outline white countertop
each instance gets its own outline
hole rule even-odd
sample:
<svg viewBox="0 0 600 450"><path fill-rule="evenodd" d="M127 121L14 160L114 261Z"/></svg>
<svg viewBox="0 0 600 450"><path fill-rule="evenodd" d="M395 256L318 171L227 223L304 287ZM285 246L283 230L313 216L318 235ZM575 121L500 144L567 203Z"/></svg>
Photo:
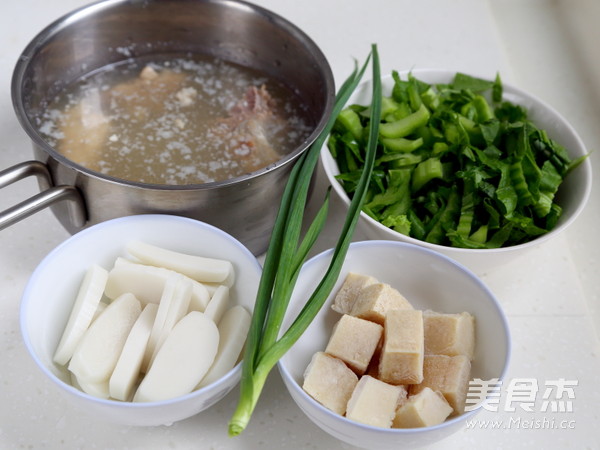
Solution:
<svg viewBox="0 0 600 450"><path fill-rule="evenodd" d="M533 93L559 110L574 125L589 148L596 150L591 157L594 170L600 168L600 66L596 48L600 39L600 4L595 0L370 0L256 0L260 4L287 18L307 32L325 52L338 84L350 73L354 59L363 60L372 43L378 43L383 73L412 68L445 68L491 77L499 70L504 80ZM541 390L531 413L516 404L516 412L505 411L504 396L498 412L481 411L474 429L466 428L431 448L547 448L600 449L597 376L600 371L598 332L600 328L600 241L596 227L600 222L600 183L596 182L588 206L575 224L555 241L536 249L530 255L482 277L500 300L508 316L513 339L513 356L507 380L536 379ZM160 449L351 448L327 435L305 417L288 394L276 369L272 372L249 427L239 438L227 438L226 427L237 401L237 388L211 410L168 427L131 428L102 423L73 409L34 365L22 342L19 326L19 299L30 274L45 255L68 236L50 211L43 211L0 232L0 449L86 449ZM18 55L39 30L63 14L87 2L80 0L22 0L1 2L0 17L0 169L32 158L30 143L14 116L10 95L10 78ZM543 386L560 379L579 382L573 391L572 412L542 411ZM0 191L0 210L38 192L34 180L25 180ZM316 189L324 189L324 175L320 173ZM331 240L319 243L322 249L335 243L330 233ZM340 205L334 200L332 210L340 212Z"/></svg>

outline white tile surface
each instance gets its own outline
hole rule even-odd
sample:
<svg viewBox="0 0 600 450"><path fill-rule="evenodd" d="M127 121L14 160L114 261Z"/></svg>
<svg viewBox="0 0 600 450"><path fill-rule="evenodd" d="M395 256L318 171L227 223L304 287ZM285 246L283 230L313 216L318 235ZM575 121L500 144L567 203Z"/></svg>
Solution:
<svg viewBox="0 0 600 450"><path fill-rule="evenodd" d="M527 0L500 0L489 2L499 33L501 45L519 86L542 98L564 115L577 130L590 151L594 178L590 200L581 217L567 233L569 252L562 252L573 260L576 281L581 285L588 308L593 318L596 331L600 330L600 244L597 234L597 225L600 221L600 183L597 178L600 167L600 134L598 130L598 123L600 116L600 60L597 56L600 39L600 3L595 0Z"/></svg>
<svg viewBox="0 0 600 450"><path fill-rule="evenodd" d="M379 44L383 74L393 69L440 67L491 76L499 70L505 79L542 97L568 117L590 148L600 149L599 115L600 72L597 54L600 12L597 0L491 0L487 2L476 0L374 0L367 2L359 0L261 0L256 2L277 12L303 28L323 50L331 64L338 84L349 72L355 59L362 60L374 42ZM18 323L19 298L29 275L44 255L68 236L49 211L44 211L0 232L0 400L0 449L26 448L69 449L77 448L182 449L195 448L228 449L290 448L323 449L348 448L315 427L291 401L276 371L272 373L252 421L241 438L229 439L225 427L237 401L237 389L210 411L169 427L146 429L126 428L100 423L70 408L32 363L22 343ZM510 377L537 378L540 382L561 377L579 379L574 406L575 430L465 429L432 448L599 448L596 406L600 400L594 383L600 370L598 339L593 333L600 323L600 250L596 224L600 223L600 183L596 183L588 208L578 222L557 241L541 247L526 258L483 277L505 307L515 342ZM31 157L29 142L15 119L10 100L10 77L18 54L35 34L56 17L86 3L80 0L21 0L1 3L0 12L0 169ZM37 191L34 182L27 180L0 191L0 208L4 208ZM529 415L485 412L477 418L506 422L517 417L526 420ZM320 249L330 247L339 219L337 215L327 229L330 240L318 244ZM600 162L598 150L591 156L596 169ZM340 205L334 201L331 211L340 213ZM321 174L317 192L324 188ZM544 418L538 411L532 418Z"/></svg>

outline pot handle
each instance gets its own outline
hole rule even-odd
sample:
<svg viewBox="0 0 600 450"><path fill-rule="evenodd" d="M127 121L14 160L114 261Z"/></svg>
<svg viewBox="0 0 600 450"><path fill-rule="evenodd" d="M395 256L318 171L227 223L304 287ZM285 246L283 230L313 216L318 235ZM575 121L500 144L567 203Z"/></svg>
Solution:
<svg viewBox="0 0 600 450"><path fill-rule="evenodd" d="M68 209L71 222L75 227L82 227L86 221L86 211L82 196L76 187L67 185L52 186L51 176L46 165L38 161L33 160L20 163L0 172L0 189L22 179L32 176L36 176L43 191L14 206L0 212L0 230L5 228L59 201L68 200Z"/></svg>

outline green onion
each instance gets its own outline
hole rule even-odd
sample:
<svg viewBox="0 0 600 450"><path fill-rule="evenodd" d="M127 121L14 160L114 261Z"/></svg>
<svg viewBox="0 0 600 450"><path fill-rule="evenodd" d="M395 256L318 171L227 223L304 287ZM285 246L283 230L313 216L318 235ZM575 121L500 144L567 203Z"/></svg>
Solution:
<svg viewBox="0 0 600 450"><path fill-rule="evenodd" d="M356 226L373 171L381 113L381 80L377 47L373 44L371 53L360 70L356 68L339 90L331 116L322 133L294 166L283 195L265 259L243 360L239 403L229 423L229 436L239 435L248 424L268 375L277 362L297 340L310 324L328 297L339 275ZM300 242L300 234L310 181L319 158L319 154L340 113L362 77L372 57L373 90L368 138L361 175L359 180L329 266L324 276L302 310L287 330L281 335L281 325L300 270L326 219L328 196Z"/></svg>

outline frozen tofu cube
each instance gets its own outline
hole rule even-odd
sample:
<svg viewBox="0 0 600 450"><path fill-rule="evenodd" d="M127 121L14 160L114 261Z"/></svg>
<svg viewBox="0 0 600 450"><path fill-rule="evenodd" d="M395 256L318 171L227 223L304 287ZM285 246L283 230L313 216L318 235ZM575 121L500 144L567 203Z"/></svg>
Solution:
<svg viewBox="0 0 600 450"><path fill-rule="evenodd" d="M454 356L459 355L466 355L471 361L473 358L474 349L475 343L475 321L473 316L466 312L455 314L444 314L426 310L423 314L425 343L425 354Z"/></svg>
<svg viewBox="0 0 600 450"><path fill-rule="evenodd" d="M398 397L396 410L402 406L408 401L409 395L409 389L408 385L396 385L399 390L399 397Z"/></svg>
<svg viewBox="0 0 600 450"><path fill-rule="evenodd" d="M398 386L391 385L370 376L366 375L360 378L348 402L346 413L346 417L352 420L369 425L385 428L390 428L396 411L400 389Z"/></svg>
<svg viewBox="0 0 600 450"><path fill-rule="evenodd" d="M322 352L317 352L313 356L304 374L303 389L313 398L327 408L341 415L345 414L347 404L358 381L357 375L340 360Z"/></svg>
<svg viewBox="0 0 600 450"><path fill-rule="evenodd" d="M366 370L364 374L372 376L379 379L379 364L383 343L383 339L381 339L378 344Z"/></svg>
<svg viewBox="0 0 600 450"><path fill-rule="evenodd" d="M383 325L386 314L389 310L404 309L413 309L412 305L395 289L388 284L380 283L376 283L368 286L361 290L356 299L350 313L353 316L372 321Z"/></svg>
<svg viewBox="0 0 600 450"><path fill-rule="evenodd" d="M429 388L426 388L417 394L409 397L407 401L396 411L392 426L394 428L412 428L425 427L437 425L445 421L452 411L452 407L448 403L442 394Z"/></svg>
<svg viewBox="0 0 600 450"><path fill-rule="evenodd" d="M335 311L342 314L350 314L353 306L358 295L365 287L378 282L374 277L350 272L346 277L342 285L336 294L331 308Z"/></svg>
<svg viewBox="0 0 600 450"><path fill-rule="evenodd" d="M383 347L380 355L379 372L379 379L392 384L419 384L423 379L424 337L422 311L405 309L405 310L390 310L385 318Z"/></svg>
<svg viewBox="0 0 600 450"><path fill-rule="evenodd" d="M463 414L465 407L466 399L470 377L471 364L469 358L463 355L453 356L453 357L442 355L427 355L424 357L423 370L423 380L420 384L411 386L409 391L410 395L414 395L427 388L440 392L446 399L454 411L453 415Z"/></svg>
<svg viewBox="0 0 600 450"><path fill-rule="evenodd" d="M383 334L383 327L378 324L348 315L343 315L338 322L334 325L333 330L328 343L325 349L325 352L342 360L353 370L360 376L365 372Z"/></svg>

